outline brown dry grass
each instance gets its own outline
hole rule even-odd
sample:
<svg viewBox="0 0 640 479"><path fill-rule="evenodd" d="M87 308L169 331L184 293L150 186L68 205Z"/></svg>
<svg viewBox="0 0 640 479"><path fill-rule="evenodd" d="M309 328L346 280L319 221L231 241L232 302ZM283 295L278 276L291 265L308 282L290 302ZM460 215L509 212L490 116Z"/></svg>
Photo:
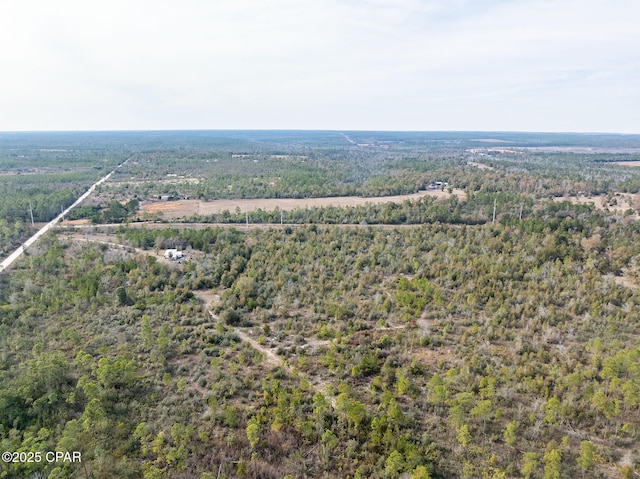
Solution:
<svg viewBox="0 0 640 479"><path fill-rule="evenodd" d="M453 353L448 349L441 347L442 348L434 349L422 348L418 351L411 354L415 357L416 361L417 360L421 363L433 366L438 364L440 362L448 363L451 364L456 362L456 359Z"/></svg>
<svg viewBox="0 0 640 479"><path fill-rule="evenodd" d="M201 290L193 290L194 295L199 299L201 306L202 311L206 311L218 305L220 301L220 295L211 290L199 289Z"/></svg>
<svg viewBox="0 0 640 479"><path fill-rule="evenodd" d="M622 286L633 289L639 289L639 286L633 281L627 277L623 276L614 276L612 278L614 282Z"/></svg>
<svg viewBox="0 0 640 479"><path fill-rule="evenodd" d="M468 165L473 166L480 169L489 170L494 170L496 169L488 165L482 164L483 163L468 161L470 162L467 162Z"/></svg>
<svg viewBox="0 0 640 479"><path fill-rule="evenodd" d="M78 219L76 220L65 220L60 224L65 225L71 225L75 226L80 225L88 225L90 220L86 219Z"/></svg>
<svg viewBox="0 0 640 479"><path fill-rule="evenodd" d="M298 199L286 198L252 199L225 199L208 202L197 200L157 201L142 203L139 215L161 213L164 220L191 216L195 214L206 215L220 213L226 210L232 212L238 208L242 212L260 209L268 211L278 208L285 211L291 210L297 207L304 208L309 207L334 206L338 207L363 205L367 203L376 204L393 202L398 203L407 200L416 200L426 196L430 196L438 198L448 198L455 195L462 200L466 199L466 193L459 189L454 189L451 195L447 191L433 190L421 191L415 194L367 198L349 196L345 197L331 197Z"/></svg>
<svg viewBox="0 0 640 479"><path fill-rule="evenodd" d="M640 167L640 161L621 161L619 162L615 162L612 164L623 166L636 167Z"/></svg>
<svg viewBox="0 0 640 479"><path fill-rule="evenodd" d="M202 179L196 178L185 177L181 176L181 177L166 179L140 180L117 180L109 181L107 184L108 187L113 186L117 187L121 187L125 185L140 185L152 183L153 184L163 184L167 185L178 184L199 184Z"/></svg>

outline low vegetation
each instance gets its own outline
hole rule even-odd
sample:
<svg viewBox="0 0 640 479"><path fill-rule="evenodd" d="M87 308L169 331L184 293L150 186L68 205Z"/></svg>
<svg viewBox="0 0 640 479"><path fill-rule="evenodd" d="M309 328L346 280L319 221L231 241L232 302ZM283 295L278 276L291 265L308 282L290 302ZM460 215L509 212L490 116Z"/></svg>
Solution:
<svg viewBox="0 0 640 479"><path fill-rule="evenodd" d="M0 477L195 478L241 477L494 478L630 478L639 472L640 429L640 224L630 217L587 205L552 201L543 191L566 193L591 181L547 172L511 172L504 164L492 163L495 170L483 170L455 161L467 201L429 199L401 204L299 211L297 224L253 228L125 223L118 227L96 227L94 240L69 228L50 233L30 249L13 270L0 274L0 450L5 451L81 451L82 463L4 463ZM105 188L98 199L115 211L124 204ZM180 263L163 258L165 248L178 248L186 254ZM263 212L265 222L279 222L268 212ZM532 161L544 162L539 152Z"/></svg>

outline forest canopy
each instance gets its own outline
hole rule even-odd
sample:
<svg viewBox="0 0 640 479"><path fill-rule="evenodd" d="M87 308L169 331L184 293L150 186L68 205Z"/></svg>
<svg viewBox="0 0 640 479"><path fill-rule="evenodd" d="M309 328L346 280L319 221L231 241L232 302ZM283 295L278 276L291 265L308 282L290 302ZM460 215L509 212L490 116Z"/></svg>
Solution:
<svg viewBox="0 0 640 479"><path fill-rule="evenodd" d="M582 137L495 134L502 140L521 142L501 152L473 140L479 135L347 132L355 146L332 132L186 133L67 136L52 138L17 137L3 144L4 171L3 186L34 208L80 192L113 169L113 178L72 214L92 221L80 229L67 220L28 249L12 269L0 273L0 450L12 452L79 451L83 462L2 462L0 477L193 478L240 477L494 478L633 477L640 469L640 226L631 186L639 177L633 167L615 163L634 161L632 138L623 138L625 152L612 152L616 138L596 138L603 153L550 152L531 148L585 144ZM285 224L277 211L257 211L248 227L240 211L210 218L203 215L170 224L135 221L136 207L170 185L176 195L198 194L198 187L229 196L238 187L248 196L269 194L269 178L282 177L281 194L341 194L387 194L385 188L424 188L437 181L463 190L466 196L349 207L323 207L288 210ZM32 232L23 206L0 219L0 231L15 242ZM173 182L176 165L188 165L199 182ZM229 174L219 181L212 172L223 167ZM183 252L181 259L163 255L169 249ZM576 199L599 195L591 204Z"/></svg>

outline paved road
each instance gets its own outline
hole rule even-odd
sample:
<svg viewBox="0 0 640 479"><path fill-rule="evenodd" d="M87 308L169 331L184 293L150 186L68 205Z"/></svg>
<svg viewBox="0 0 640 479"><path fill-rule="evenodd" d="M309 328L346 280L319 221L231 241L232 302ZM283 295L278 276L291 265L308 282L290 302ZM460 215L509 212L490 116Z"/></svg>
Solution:
<svg viewBox="0 0 640 479"><path fill-rule="evenodd" d="M96 187L108 180L115 170L115 169L95 183L70 206L59 215L39 230L21 246L0 263L0 271L2 271L10 266L23 254L25 249L29 247L39 238L46 233L52 228L65 216L74 208L76 207L89 196L93 193ZM118 168L127 162L126 161L116 168Z"/></svg>

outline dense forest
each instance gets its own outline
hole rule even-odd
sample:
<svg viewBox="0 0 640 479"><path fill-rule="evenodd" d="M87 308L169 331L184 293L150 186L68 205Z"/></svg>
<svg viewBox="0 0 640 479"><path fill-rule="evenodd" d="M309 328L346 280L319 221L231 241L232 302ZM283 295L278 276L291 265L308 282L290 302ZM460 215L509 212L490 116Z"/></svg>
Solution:
<svg viewBox="0 0 640 479"><path fill-rule="evenodd" d="M358 478L633 478L640 472L640 230L633 206L628 213L610 210L623 186L638 180L634 169L614 162L633 160L633 154L501 153L492 160L467 151L472 140L462 137L460 150L417 144L416 134L348 134L352 140L368 144L344 160L367 163L366 148L374 148L371 163L354 183L359 189L385 170L424 182L447 181L466 192L466 200L425 198L405 203L288 211L284 225L278 212L258 212L265 227L143 224L128 221L145 192L128 193L120 180L140 166L130 160L80 213L100 224L117 214L122 226L97 226L80 231L65 225L30 247L15 268L0 274L0 450L13 452L80 451L83 462L2 462L0 477L97 478L347 477ZM337 147L322 134L284 138L266 135L258 145L268 155L299 149L325 158L311 166L323 169L332 161L326 152ZM221 146L199 146L208 155L254 154L241 134ZM189 138L167 136L165 152L145 168L151 172L169 156L184 154ZM348 165L333 177L315 169L310 184L331 190L350 176ZM573 191L603 195L606 207L555 200ZM244 216L233 212L224 217L193 218L198 221L241 222ZM186 254L180 262L162 257L166 248L178 248ZM250 185L255 172L237 169L238 183ZM287 169L288 159L269 158L275 168ZM114 150L111 167L122 161L124 152ZM482 161L493 169L478 169L466 161ZM526 137L526 146L538 146L542 139ZM398 158L383 160L387 146Z"/></svg>

